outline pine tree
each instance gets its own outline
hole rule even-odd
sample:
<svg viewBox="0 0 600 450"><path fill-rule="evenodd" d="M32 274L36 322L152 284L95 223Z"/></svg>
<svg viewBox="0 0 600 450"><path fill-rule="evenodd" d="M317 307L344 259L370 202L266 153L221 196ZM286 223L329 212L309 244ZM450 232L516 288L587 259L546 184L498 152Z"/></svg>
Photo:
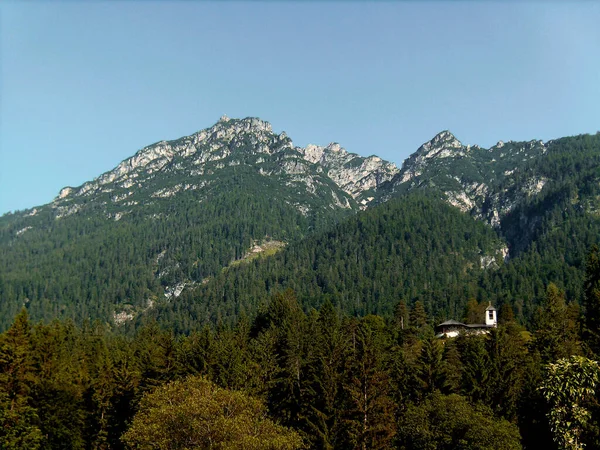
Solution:
<svg viewBox="0 0 600 450"><path fill-rule="evenodd" d="M314 358L308 363L312 366L308 380L309 386L306 401L309 406L306 416L307 428L307 437L311 440L313 447L321 449L333 449L340 438L340 418L341 412L339 406L342 400L342 386L344 365L348 354L348 342L341 328L340 320L330 301L326 300L320 309L317 321Z"/></svg>
<svg viewBox="0 0 600 450"><path fill-rule="evenodd" d="M32 404L38 412L40 420L40 429L45 438L47 448L68 449L79 450L85 448L85 423L86 413L83 395L90 382L85 360L81 351L81 335L71 321L61 322L56 320L48 325L39 324L34 327L32 335L33 357L36 374L36 379L31 391Z"/></svg>
<svg viewBox="0 0 600 450"><path fill-rule="evenodd" d="M519 327L513 324L492 329L486 344L488 354L490 358L489 374L490 406L497 414L510 420L516 419L518 405L525 385L525 372L532 363L525 340Z"/></svg>
<svg viewBox="0 0 600 450"><path fill-rule="evenodd" d="M454 393L458 394L460 390L462 374L462 364L456 340L450 340L445 343L442 367L444 378L443 387L443 391L450 394Z"/></svg>
<svg viewBox="0 0 600 450"><path fill-rule="evenodd" d="M418 300L420 301L416 301L410 315L410 321L411 325L417 329L422 329L427 326L427 315L422 301Z"/></svg>
<svg viewBox="0 0 600 450"><path fill-rule="evenodd" d="M31 388L35 381L35 374L32 357L31 330L27 310L23 308L16 317L13 324L0 338L0 448L15 449L23 448L38 449L44 440L39 427L39 419L37 410L31 406Z"/></svg>
<svg viewBox="0 0 600 450"><path fill-rule="evenodd" d="M463 394L467 396L474 402L483 402L488 404L491 396L490 393L490 359L485 347L485 338L477 336L462 336L457 339L463 364L461 385Z"/></svg>
<svg viewBox="0 0 600 450"><path fill-rule="evenodd" d="M483 322L485 311L485 304L479 304L475 298L470 298L467 302L465 310L465 319L466 323L471 324L478 324Z"/></svg>
<svg viewBox="0 0 600 450"><path fill-rule="evenodd" d="M512 306L508 303L503 303L501 307L499 312L498 323L501 325L512 323L515 321L514 311Z"/></svg>
<svg viewBox="0 0 600 450"><path fill-rule="evenodd" d="M263 319L256 319L266 321L263 325L268 333L272 333L274 340L274 350L276 357L277 370L272 380L272 386L269 390L268 399L269 409L287 425L298 426L302 418L303 403L302 398L305 387L304 370L306 355L305 340L306 324L306 317L299 306L295 293L290 290L274 295Z"/></svg>
<svg viewBox="0 0 600 450"><path fill-rule="evenodd" d="M536 320L535 343L541 354L544 361L549 362L578 353L580 346L578 339L578 331L576 325L570 318L569 312L564 298L564 294L555 284L550 283L546 291L546 296L543 303L539 308Z"/></svg>
<svg viewBox="0 0 600 450"><path fill-rule="evenodd" d="M393 323L395 331L396 330L399 332L404 331L409 325L409 311L407 306L404 300L400 300L397 304L394 310Z"/></svg>
<svg viewBox="0 0 600 450"><path fill-rule="evenodd" d="M423 341L421 353L418 363L417 376L420 383L420 391L424 394L428 394L441 389L443 386L444 372L442 360L443 352L442 342L436 338L428 338Z"/></svg>
<svg viewBox="0 0 600 450"><path fill-rule="evenodd" d="M589 253L587 259L585 280L584 287L584 304L585 310L583 328L583 338L588 349L596 358L600 357L600 250L598 246L594 244Z"/></svg>
<svg viewBox="0 0 600 450"><path fill-rule="evenodd" d="M346 376L344 384L345 404L344 408L345 422L345 440L342 444L343 448L350 448L359 450L388 448L396 432L394 417L395 413L395 406L390 396L391 382L389 375L383 364L383 351L385 344L382 340L385 327L381 318L373 316L367 316L360 323L350 322L348 330L351 334L351 341L352 351L347 361Z"/></svg>

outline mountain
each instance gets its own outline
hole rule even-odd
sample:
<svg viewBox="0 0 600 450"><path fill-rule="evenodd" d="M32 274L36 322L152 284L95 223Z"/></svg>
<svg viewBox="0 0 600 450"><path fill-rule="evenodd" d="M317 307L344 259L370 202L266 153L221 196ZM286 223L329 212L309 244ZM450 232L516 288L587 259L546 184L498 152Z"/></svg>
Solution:
<svg viewBox="0 0 600 450"><path fill-rule="evenodd" d="M503 263L505 251L504 243L491 228L432 196L417 193L407 196L402 196L362 212L327 229L290 244L287 248L272 256L259 258L228 268L195 289L186 292L177 299L148 313L171 329L184 332L200 328L208 323L223 322L233 324L240 315L252 316L276 292L292 288L306 308L318 308L327 299L345 313L361 316L372 314L390 315L400 298L411 304L418 300L423 302L428 312L434 315L461 315L468 298L477 295L480 276L485 271L498 269Z"/></svg>
<svg viewBox="0 0 600 450"><path fill-rule="evenodd" d="M458 315L469 296L513 306L520 321L529 321L548 282L553 281L566 290L569 300L580 300L586 252L600 237L600 134L562 138L545 143L541 141L499 143L489 149L464 145L448 131L441 132L411 155L400 168L376 156L364 157L346 151L339 145L297 147L285 133L274 133L269 123L256 118L234 119L223 117L213 126L183 138L149 145L101 176L78 187L64 187L52 203L0 217L0 299L0 328L5 328L24 304L34 320L66 316L78 321L95 318L115 324L135 323L151 315L184 331L204 322L235 319L239 314L252 314L271 292L288 287L296 289L307 308L329 297L340 308L353 314L388 313L401 296L409 303L421 300L431 315Z"/></svg>
<svg viewBox="0 0 600 450"><path fill-rule="evenodd" d="M475 146L465 146L446 130L421 147L405 161L399 173L379 189L377 202L382 202L396 195L405 195L415 192L430 192L475 218L493 227L501 239L506 243L508 264L502 265L498 271L483 273L478 298L494 301L498 305L508 301L524 321L531 319L548 283L554 282L567 292L567 299L581 302L586 256L591 246L599 242L600 233L600 133L561 138L544 143L538 140L523 142L500 142L488 149Z"/></svg>
<svg viewBox="0 0 600 450"><path fill-rule="evenodd" d="M494 146L488 149L477 146L464 146L450 131L443 131L422 146L405 161L400 171L380 194L384 200L397 193L409 192L418 189L435 189L441 191L448 202L463 211L468 212L496 227L500 225L500 218L510 211L513 206L524 197L535 195L541 191L548 179L532 176L524 183L523 174L527 174L532 163L544 158L551 143L545 144L541 141L517 142L510 141L506 143L500 141Z"/></svg>
<svg viewBox="0 0 600 450"><path fill-rule="evenodd" d="M422 146L404 162L398 174L378 190L378 202L386 201L393 196L419 190L429 190L440 193L448 203L491 225L507 238L514 256L532 240L541 219L538 214L525 208L555 191L563 189L566 184L588 188L594 181L594 174L598 171L600 135L584 135L553 140L546 143L536 140L526 142L500 141L494 146L488 149L477 146L465 146L448 131L443 131ZM588 212L596 210L598 205L588 191L583 193L585 200L581 206ZM514 217L518 210L520 215L520 223L516 225Z"/></svg>
<svg viewBox="0 0 600 450"><path fill-rule="evenodd" d="M285 186L285 200L306 216L323 214L317 207L357 209L357 199L364 200L365 194L374 191L382 183L391 179L398 171L395 165L374 156L366 158L348 152L335 142L325 147L309 145L305 148L295 147L286 133L274 134L269 123L256 118L237 120L223 116L214 126L189 136L170 142L162 141L146 147L119 164L116 168L77 188L65 187L52 204L58 218L70 215L86 207L86 203L104 205L106 214L117 220L141 207L147 207L183 192L197 191L196 198L201 202L225 184L222 177L232 177L231 181L239 184L245 168L251 168L251 176L265 183L273 179Z"/></svg>
<svg viewBox="0 0 600 450"><path fill-rule="evenodd" d="M440 317L461 317L469 297L492 302L499 308L505 304L511 305L521 323L531 322L549 282L554 282L564 289L570 301L581 301L587 252L600 236L600 134L562 138L545 144L539 141L500 143L490 149L463 146L450 132L442 132L406 160L399 174L377 189L377 199L369 209L321 233L290 246L274 257L257 260L246 266L225 271L165 309L154 311L155 316L171 326L189 329L206 321L230 320L241 313L252 312L274 292L287 288L295 289L306 307L317 307L326 297L347 313L362 315L373 313L389 315L400 298L411 304L421 300L430 314Z"/></svg>
<svg viewBox="0 0 600 450"><path fill-rule="evenodd" d="M348 152L339 145L296 147L285 133L275 134L269 123L256 118L234 119L223 117L214 126L174 141L164 141L145 147L110 171L78 187L64 187L52 203L5 216L0 219L0 245L4 254L0 263L1 327L5 327L24 303L34 318L71 317L79 321L85 318L120 321L181 293L183 289L202 282L233 262L245 257L253 250L280 246L327 227L365 207L381 184L392 179L399 169L375 156L365 158Z"/></svg>

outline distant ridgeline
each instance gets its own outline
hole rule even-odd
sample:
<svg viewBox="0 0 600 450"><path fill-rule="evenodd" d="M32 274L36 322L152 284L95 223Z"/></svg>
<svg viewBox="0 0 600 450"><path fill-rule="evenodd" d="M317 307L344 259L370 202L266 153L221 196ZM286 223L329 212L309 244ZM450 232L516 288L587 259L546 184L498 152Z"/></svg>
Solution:
<svg viewBox="0 0 600 450"><path fill-rule="evenodd" d="M463 145L446 130L422 146L400 168L375 156L365 157L350 153L338 145L297 147L285 133L275 134L268 123L256 118L232 119L224 117L213 126L181 139L149 145L105 174L81 186L64 188L52 203L0 217L0 299L0 327L5 330L24 304L33 319L72 318L77 322L97 319L118 327L133 327L152 317L182 333L209 323L234 323L240 315L253 315L272 293L289 287L296 291L304 308L319 307L327 298L339 309L358 316L373 313L390 315L401 298L411 305L420 300L435 324L451 317L462 318L468 298L498 306L509 305L521 323L529 322L550 281L565 290L569 302L581 299L586 252L600 237L600 134L564 138L544 143L540 141L499 143L490 149Z"/></svg>

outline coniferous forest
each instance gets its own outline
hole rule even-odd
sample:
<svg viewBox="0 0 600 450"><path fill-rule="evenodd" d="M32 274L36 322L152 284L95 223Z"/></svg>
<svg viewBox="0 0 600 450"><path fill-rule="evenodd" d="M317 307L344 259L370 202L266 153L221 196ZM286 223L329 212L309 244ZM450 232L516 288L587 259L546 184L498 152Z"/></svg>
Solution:
<svg viewBox="0 0 600 450"><path fill-rule="evenodd" d="M233 326L206 327L186 335L177 335L152 321L142 326L131 336L115 333L99 322L86 322L79 327L69 320L32 324L25 309L18 314L10 328L0 336L0 443L7 449L229 448L270 449L316 448L321 449L463 449L578 448L599 448L599 406L595 395L600 369L594 359L600 350L600 251L596 247L589 253L584 298L588 313L582 321L576 307L565 302L564 292L551 283L536 310L532 329L517 324L512 307L500 309L499 326L487 334L441 339L434 336L433 323L419 300L412 308L400 300L389 318L370 314L360 318L339 313L327 299L318 309L303 311L292 289L274 295L252 320L242 316ZM465 318L482 313L482 306L472 299L462 313ZM577 444L560 440L570 432Z"/></svg>
<svg viewBox="0 0 600 450"><path fill-rule="evenodd" d="M221 121L212 128L216 140L198 146L204 172L193 179L196 164L176 155L157 172L140 165L132 178L146 180L131 191L130 179L88 183L45 206L0 217L0 298L0 448L13 449L565 449L600 448L599 366L600 346L600 202L600 134L566 138L548 143L514 143L471 153L446 131L424 145L401 171L389 172L384 182L353 197L284 137L273 135L263 121L246 119ZM481 324L489 304L498 309L498 326L485 334L463 333L455 338L441 338L435 326L448 319ZM335 148L332 167L349 177L366 160ZM421 168L424 151L444 151L461 148L452 158L429 158ZM170 143L188 156L190 137ZM472 207L456 207L457 188Z"/></svg>

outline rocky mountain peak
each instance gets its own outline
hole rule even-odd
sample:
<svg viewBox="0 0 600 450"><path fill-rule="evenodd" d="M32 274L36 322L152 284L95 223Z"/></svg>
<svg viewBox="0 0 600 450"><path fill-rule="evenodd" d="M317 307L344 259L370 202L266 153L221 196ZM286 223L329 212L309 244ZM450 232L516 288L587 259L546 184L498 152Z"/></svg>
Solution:
<svg viewBox="0 0 600 450"><path fill-rule="evenodd" d="M68 187L61 190L55 201L59 201L74 196L86 195L96 191L99 187L118 182L127 188L136 184L131 181L135 178L139 181L166 167L176 157L189 159L191 166L201 165L207 162L224 158L231 154L231 149L226 147L239 148L250 142L255 152L271 154L274 142L278 143L277 147L284 146L292 147L291 141L284 135L274 135L271 124L256 117L250 117L242 119L232 119L224 115L213 126L173 141L161 141L143 148L122 162L112 170L77 188Z"/></svg>
<svg viewBox="0 0 600 450"><path fill-rule="evenodd" d="M448 130L444 130L436 135L436 136L427 143L423 144L421 148L428 151L438 149L458 149L463 147L462 143Z"/></svg>
<svg viewBox="0 0 600 450"><path fill-rule="evenodd" d="M338 143L333 142L325 147L310 144L303 148L296 148L304 160L308 161L313 164L318 164L332 180L346 192L356 199L360 197L365 191L375 190L383 183L392 179L400 170L392 163L375 156L363 157L354 153L350 153ZM368 197L360 201L363 206L374 198Z"/></svg>
<svg viewBox="0 0 600 450"><path fill-rule="evenodd" d="M425 143L403 163L401 182L405 182L421 174L427 164L433 160L459 156L464 156L470 149L466 147L448 130L444 130L436 135L429 141Z"/></svg>
<svg viewBox="0 0 600 450"><path fill-rule="evenodd" d="M338 143L335 142L331 143L327 146L327 150L334 152L345 152L345 149L341 147L342 146Z"/></svg>
<svg viewBox="0 0 600 450"><path fill-rule="evenodd" d="M270 123L255 117L250 117L242 119L232 119L224 115L217 123L207 130L202 130L194 135L203 139L207 137L216 140L222 139L228 142L236 136L247 134L254 134L261 137L273 134L272 127Z"/></svg>
<svg viewBox="0 0 600 450"><path fill-rule="evenodd" d="M117 167L78 187L65 187L54 200L53 207L58 209L77 203L76 198L83 196L95 199L110 193L112 205L134 204L140 198L165 198L190 189L200 190L213 181L205 179L230 166L252 165L261 176L290 177L297 183L307 184L312 191L322 177L327 177L347 194L361 202L363 192L368 200L372 199L372 191L397 174L398 168L393 164L374 156L366 158L349 152L338 143L333 142L326 146L308 145L304 148L294 146L290 138L285 133L275 134L270 123L255 117L240 119L230 118L224 115L213 125L188 136L169 141L161 141L143 148L131 157L124 160ZM79 209L68 207L68 214L75 213ZM347 207L347 202L339 201Z"/></svg>

